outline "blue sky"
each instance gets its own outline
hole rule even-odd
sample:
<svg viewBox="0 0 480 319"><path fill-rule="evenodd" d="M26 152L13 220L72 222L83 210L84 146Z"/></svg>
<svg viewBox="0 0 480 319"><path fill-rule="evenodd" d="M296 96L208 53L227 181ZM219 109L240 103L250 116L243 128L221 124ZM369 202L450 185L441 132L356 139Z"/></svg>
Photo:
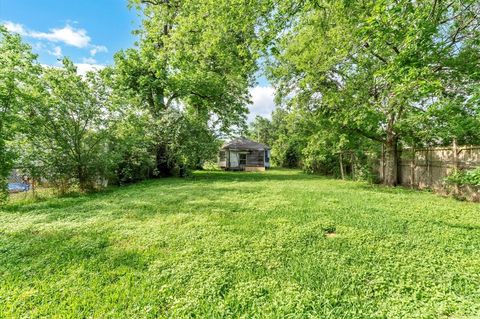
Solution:
<svg viewBox="0 0 480 319"><path fill-rule="evenodd" d="M126 0L0 0L0 23L4 24L11 31L21 34L24 40L32 46L34 52L38 54L40 63L50 65L58 65L58 60L64 56L70 57L78 67L80 74L93 68L100 68L113 62L113 56L117 51L134 46L135 36L131 32L138 27L140 20L135 11L128 9ZM274 107L273 100L273 90L262 76L258 78L259 85L251 90L253 103L250 107L251 113L249 117L250 121L256 115L268 116Z"/></svg>
<svg viewBox="0 0 480 319"><path fill-rule="evenodd" d="M57 59L68 55L76 64L95 65L105 65L113 63L113 54L119 50L134 46L135 37L131 33L139 23L139 19L135 11L127 9L127 0L0 0L0 20L11 30L20 33L25 41L31 45L35 53L39 54L39 61L44 64L53 65L57 63Z"/></svg>

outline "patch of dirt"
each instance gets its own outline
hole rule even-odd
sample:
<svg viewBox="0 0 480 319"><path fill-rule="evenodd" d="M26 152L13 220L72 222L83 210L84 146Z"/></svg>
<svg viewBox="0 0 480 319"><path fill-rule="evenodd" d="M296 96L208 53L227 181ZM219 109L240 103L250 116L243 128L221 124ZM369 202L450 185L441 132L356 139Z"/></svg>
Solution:
<svg viewBox="0 0 480 319"><path fill-rule="evenodd" d="M326 238L334 238L338 236L338 234L334 232L330 232L332 233L326 233Z"/></svg>

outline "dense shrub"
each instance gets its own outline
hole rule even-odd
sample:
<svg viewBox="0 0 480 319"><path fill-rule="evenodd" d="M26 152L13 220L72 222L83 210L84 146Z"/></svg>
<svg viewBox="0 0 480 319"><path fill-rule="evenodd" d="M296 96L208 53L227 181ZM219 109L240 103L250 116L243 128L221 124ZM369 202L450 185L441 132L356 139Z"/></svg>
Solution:
<svg viewBox="0 0 480 319"><path fill-rule="evenodd" d="M463 171L459 171L448 176L446 180L448 184L451 184L461 186L480 186L480 167L472 170Z"/></svg>
<svg viewBox="0 0 480 319"><path fill-rule="evenodd" d="M99 77L92 73L84 77L79 76L73 62L67 59L63 59L63 68L44 68L42 78L42 84L37 102L25 107L23 116L25 123L22 130L25 138L25 148L22 152L25 160L21 166L36 167L40 175L62 192L68 191L72 187L78 186L82 191L89 191L103 184L107 177L111 160L108 145L111 123L109 105L106 99L107 94Z"/></svg>
<svg viewBox="0 0 480 319"><path fill-rule="evenodd" d="M155 129L150 117L146 113L136 109L130 110L122 110L121 120L117 123L112 131L109 143L109 151L111 155L111 169L109 179L110 183L122 185L146 179L152 176L155 171L155 158L153 150L155 144L154 139Z"/></svg>

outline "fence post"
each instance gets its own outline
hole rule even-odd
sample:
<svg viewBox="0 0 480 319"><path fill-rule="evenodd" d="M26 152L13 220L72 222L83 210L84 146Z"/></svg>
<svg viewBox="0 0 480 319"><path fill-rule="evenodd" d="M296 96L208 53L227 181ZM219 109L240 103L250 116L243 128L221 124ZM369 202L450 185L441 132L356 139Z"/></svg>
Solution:
<svg viewBox="0 0 480 319"><path fill-rule="evenodd" d="M432 183L432 176L430 166L430 158L429 160L430 154L430 150L427 146L426 150L425 157L427 169L427 177L426 181L427 183L427 187L430 187Z"/></svg>
<svg viewBox="0 0 480 319"><path fill-rule="evenodd" d="M453 156L453 169L454 173L457 173L458 169L458 150L457 139L455 138L454 137L452 146Z"/></svg>
<svg viewBox="0 0 480 319"><path fill-rule="evenodd" d="M455 138L454 137L452 145L453 157L453 172L455 175L458 171L458 150L457 139ZM455 195L459 194L459 188L458 184L455 183L454 186L454 193Z"/></svg>
<svg viewBox="0 0 480 319"><path fill-rule="evenodd" d="M410 166L411 170L410 175L410 187L413 188L414 188L415 174L415 158L416 156L415 147L412 147L412 154Z"/></svg>

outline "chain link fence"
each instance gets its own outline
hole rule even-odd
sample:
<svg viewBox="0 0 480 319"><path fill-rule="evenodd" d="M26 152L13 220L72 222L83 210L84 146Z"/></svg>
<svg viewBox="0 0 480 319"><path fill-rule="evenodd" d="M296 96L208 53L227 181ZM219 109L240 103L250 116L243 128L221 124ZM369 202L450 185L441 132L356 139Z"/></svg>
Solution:
<svg viewBox="0 0 480 319"><path fill-rule="evenodd" d="M23 192L30 190L31 186L30 178L26 175L22 173L21 169L13 169L8 179L8 191L12 193Z"/></svg>

